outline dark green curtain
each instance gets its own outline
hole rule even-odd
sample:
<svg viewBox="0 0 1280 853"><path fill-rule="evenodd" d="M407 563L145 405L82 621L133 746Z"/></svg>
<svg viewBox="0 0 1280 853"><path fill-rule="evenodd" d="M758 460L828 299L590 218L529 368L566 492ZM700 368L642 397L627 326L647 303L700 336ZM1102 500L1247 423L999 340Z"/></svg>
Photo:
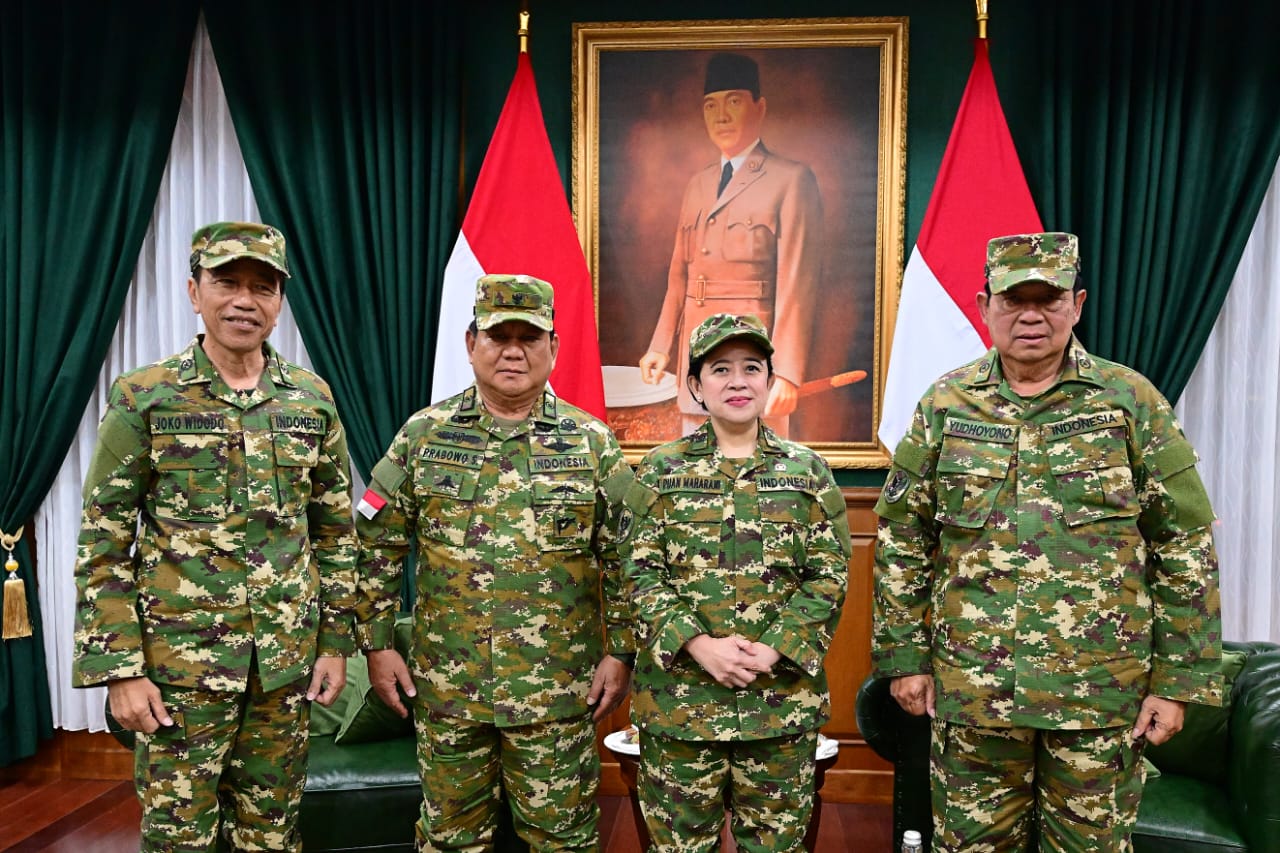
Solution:
<svg viewBox="0 0 1280 853"><path fill-rule="evenodd" d="M4 3L0 40L0 278L0 528L11 533L29 520L49 489L79 423L122 306L148 224L176 122L198 10L195 3L170 0L122 0L113 3L25 0ZM39 739L53 735L41 627L27 536L18 552L34 629L33 637L0 643L0 766L35 753ZM43 566L45 574L70 572L70 566Z"/></svg>
<svg viewBox="0 0 1280 853"><path fill-rule="evenodd" d="M253 7L253 27L244 26L244 10L229 4L207 4L204 11L240 144L263 218L285 231L293 274L287 295L316 368L333 386L357 466L366 476L407 416L429 403L441 275L458 231L459 122L461 86L460 4L378 1L355 3L283 0Z"/></svg>
<svg viewBox="0 0 1280 853"><path fill-rule="evenodd" d="M1066 4L993 4L993 56L1001 54L997 79L1030 186L1047 228L1076 232L1081 238L1082 272L1089 292L1079 333L1095 353L1130 365L1149 377L1172 401L1177 399L1191 376L1230 285L1280 153L1280 60L1271 0L1247 0L1223 5L1190 0L1091 0Z"/></svg>

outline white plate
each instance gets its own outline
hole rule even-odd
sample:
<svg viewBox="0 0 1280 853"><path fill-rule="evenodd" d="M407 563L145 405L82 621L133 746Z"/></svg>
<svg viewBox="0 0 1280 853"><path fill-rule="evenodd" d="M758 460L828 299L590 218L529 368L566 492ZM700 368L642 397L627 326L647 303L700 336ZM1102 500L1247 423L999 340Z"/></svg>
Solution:
<svg viewBox="0 0 1280 853"><path fill-rule="evenodd" d="M605 746L613 752L623 754L635 756L639 756L640 752L638 742L627 742L626 737L629 731L625 729L613 732L605 736L604 741Z"/></svg>

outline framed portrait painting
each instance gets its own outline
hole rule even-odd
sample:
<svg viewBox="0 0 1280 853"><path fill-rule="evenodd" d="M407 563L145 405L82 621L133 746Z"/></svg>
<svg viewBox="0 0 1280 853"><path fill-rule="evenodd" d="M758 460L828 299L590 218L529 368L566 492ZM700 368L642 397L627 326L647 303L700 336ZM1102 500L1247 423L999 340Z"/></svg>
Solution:
<svg viewBox="0 0 1280 853"><path fill-rule="evenodd" d="M756 314L771 331L775 380L766 424L822 453L834 467L888 467L889 455L875 438L903 260L907 22L904 18L597 23L573 25L574 205L579 233L593 276L609 420L631 459L692 429L706 417L686 388L689 332L713 313Z"/></svg>

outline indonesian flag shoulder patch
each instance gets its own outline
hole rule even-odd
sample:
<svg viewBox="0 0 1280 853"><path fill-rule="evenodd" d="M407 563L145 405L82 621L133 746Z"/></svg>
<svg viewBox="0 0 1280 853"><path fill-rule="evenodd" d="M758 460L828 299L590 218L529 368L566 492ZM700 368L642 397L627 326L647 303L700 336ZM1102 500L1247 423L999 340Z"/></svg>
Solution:
<svg viewBox="0 0 1280 853"><path fill-rule="evenodd" d="M386 499L384 498L371 488L369 488L360 500L357 506L357 511L367 519L372 520L377 514L386 504Z"/></svg>

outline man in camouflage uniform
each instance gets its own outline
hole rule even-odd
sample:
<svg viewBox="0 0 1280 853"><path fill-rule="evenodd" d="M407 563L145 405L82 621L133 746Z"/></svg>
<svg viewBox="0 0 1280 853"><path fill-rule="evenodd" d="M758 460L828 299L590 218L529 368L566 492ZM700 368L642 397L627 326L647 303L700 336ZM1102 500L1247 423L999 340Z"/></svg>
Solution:
<svg viewBox="0 0 1280 853"><path fill-rule="evenodd" d="M921 400L908 435L900 443L876 511L881 517L877 555L873 667L878 676L895 678L891 692L908 712L933 716L934 851L1021 850L1038 831L1042 849L1061 851L1128 851L1144 779L1140 757L1143 743L1161 743L1181 729L1185 702L1220 703L1220 619L1211 507L1195 468L1197 458L1166 401L1141 374L1088 354L1072 334L1086 294L1078 285L1077 237L1053 232L995 238L988 246L987 289L976 298L995 347L983 357L940 378Z"/></svg>
<svg viewBox="0 0 1280 853"><path fill-rule="evenodd" d="M143 808L142 850L211 851L220 833L235 851L302 850L295 824L305 778L309 700L331 705L345 684L345 656L355 652L352 632L357 546L352 519L346 439L329 388L318 376L281 358L266 341L281 309L287 267L284 236L269 225L227 221L203 227L194 234L188 295L207 329L182 353L118 377L113 386L85 487L77 569L76 686L107 684L112 716L136 736L135 780Z"/></svg>
<svg viewBox="0 0 1280 853"><path fill-rule="evenodd" d="M486 275L478 279L474 318L465 339L477 382L462 393L411 416L373 470L370 489L360 503L357 525L362 544L358 642L368 655L371 683L386 703L407 716L397 686L413 699L424 803L417 829L419 850L492 850L503 789L518 833L538 851L598 851L598 772L594 724L618 705L628 688L635 648L616 558L616 514L632 478L618 443L603 423L556 397L547 383L560 343L553 326L553 293L550 284L528 276ZM416 596L410 671L391 645L405 557L416 542Z"/></svg>
<svg viewBox="0 0 1280 853"><path fill-rule="evenodd" d="M718 850L726 800L732 803L731 828L740 851L800 851L812 808L817 730L830 716L830 701L823 664L844 602L851 546L845 501L825 461L814 451L780 437L742 409L747 397L762 411L773 347L762 323L754 316L714 315L701 323L691 334L689 376L735 369L721 347L739 341L750 342L743 368L756 373L755 393L747 380L725 379L722 386L736 403L723 422L707 377L691 384L695 401L710 406L711 419L691 435L654 449L644 458L627 499L621 529L624 571L633 595L640 635L631 717L640 729L641 803L655 852ZM736 425L755 439L745 457L725 444Z"/></svg>

